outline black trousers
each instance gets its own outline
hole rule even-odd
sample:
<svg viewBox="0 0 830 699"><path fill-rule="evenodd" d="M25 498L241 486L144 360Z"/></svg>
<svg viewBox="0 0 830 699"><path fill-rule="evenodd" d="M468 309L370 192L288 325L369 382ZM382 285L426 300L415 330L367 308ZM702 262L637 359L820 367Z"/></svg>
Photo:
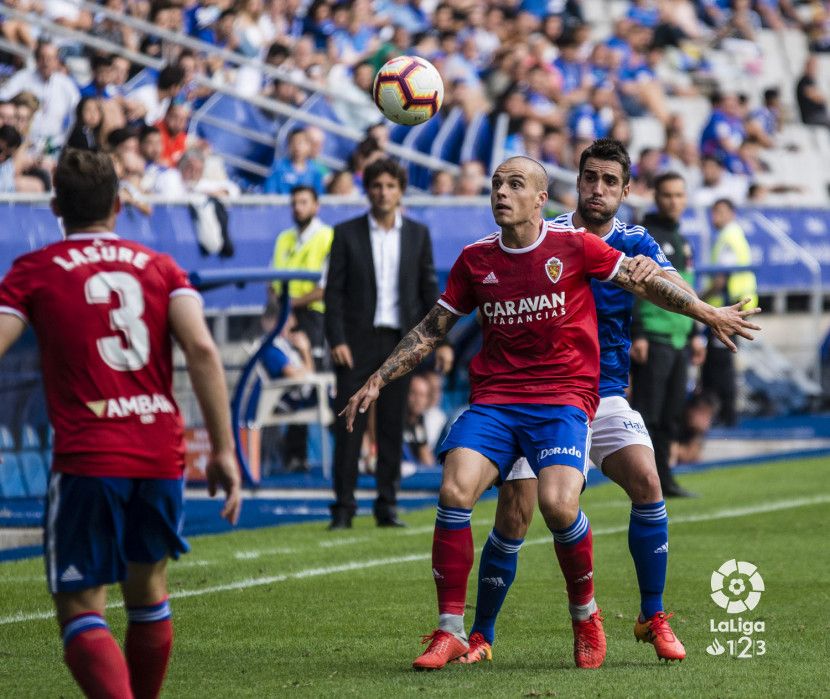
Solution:
<svg viewBox="0 0 830 699"><path fill-rule="evenodd" d="M701 386L703 390L711 393L717 397L720 403L720 409L716 421L728 426L734 426L737 422L736 402L737 386L737 379L733 355L731 351L715 342L710 341L707 351L706 359L701 369Z"/></svg>
<svg viewBox="0 0 830 699"><path fill-rule="evenodd" d="M686 349L676 349L671 345L650 341L647 362L643 364L632 363L632 407L642 415L653 444L658 473L663 486L673 483L670 466L671 443L677 440L680 430L686 396L686 385L688 373L688 353Z"/></svg>
<svg viewBox="0 0 830 699"><path fill-rule="evenodd" d="M297 327L306 333L311 345L316 371L322 371L326 370L325 351L325 339L324 318L323 314L313 310L305 309L293 311L297 321ZM283 448L283 456L286 463L296 459L305 463L307 456L307 447L308 429L306 425L289 425L285 432Z"/></svg>
<svg viewBox="0 0 830 699"><path fill-rule="evenodd" d="M376 405L376 425L378 454L376 470L377 495L373 512L378 520L396 516L397 492L400 481L403 426L409 383L409 376L394 381L382 389ZM358 464L362 440L367 425L368 413L356 415L353 432L347 432L345 420L338 417L335 425L334 486L336 500L332 507L332 514L352 516L358 507L354 495L358 474ZM400 331L385 329L374 329L366 339L363 352L351 347L354 363L354 369L337 367L337 393L334 412L339 413L346 405L349 399L381 365L402 338Z"/></svg>

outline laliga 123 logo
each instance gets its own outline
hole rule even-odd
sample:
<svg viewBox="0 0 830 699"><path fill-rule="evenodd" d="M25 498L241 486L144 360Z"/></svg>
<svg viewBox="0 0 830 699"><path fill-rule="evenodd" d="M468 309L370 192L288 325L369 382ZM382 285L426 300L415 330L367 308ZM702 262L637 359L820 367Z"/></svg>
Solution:
<svg viewBox="0 0 830 699"><path fill-rule="evenodd" d="M765 589L764 582L756 566L749 562L729 559L711 574L711 598L716 605L731 615L747 612L756 608ZM766 632L764 621L733 617L722 621L710 620L710 632L722 634L736 634L736 638L727 638L724 643L716 636L706 650L709 655L716 656L727 654L731 657L745 659L766 654L766 642L757 636Z"/></svg>
<svg viewBox="0 0 830 699"><path fill-rule="evenodd" d="M753 610L758 604L762 593L765 589L763 580L755 565L745 561L738 561L732 559L727 561L711 574L711 599L720 607L726 610L727 614L735 614Z"/></svg>

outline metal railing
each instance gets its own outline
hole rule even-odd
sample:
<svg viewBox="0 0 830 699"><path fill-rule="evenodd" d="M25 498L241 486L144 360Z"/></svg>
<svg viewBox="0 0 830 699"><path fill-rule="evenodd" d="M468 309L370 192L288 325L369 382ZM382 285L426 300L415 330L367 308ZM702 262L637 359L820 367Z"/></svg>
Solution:
<svg viewBox="0 0 830 699"><path fill-rule="evenodd" d="M806 267L811 277L810 294L810 306L812 338L812 345L815 349L813 361L813 379L820 380L821 374L821 360L820 351L822 340L822 328L823 292L821 264L816 258L794 240L777 224L762 213L756 211L749 214L772 238Z"/></svg>
<svg viewBox="0 0 830 699"><path fill-rule="evenodd" d="M267 64L258 58L247 57L235 52L189 36L162 28L154 24L127 14L116 12L104 6L84 0L80 0L77 5L95 15L101 15L139 31L146 35L153 35L173 44L199 52L220 57L227 63L256 69L265 75L296 86L308 91L322 94L337 100L359 104L363 104L349 96L316 83L300 74Z"/></svg>
<svg viewBox="0 0 830 699"><path fill-rule="evenodd" d="M325 131L358 143L364 138L364 133L324 117L309 113L275 100L258 95L244 95L234 88L209 78L196 75L194 80L197 84L208 88L217 93L224 94L249 103L267 112L285 116L306 124L316 126ZM82 45L91 47L108 53L122 56L139 65L159 70L165 65L162 60L152 58L123 47L107 40L96 37L65 27L33 13L22 12L0 2L0 16L7 16L25 21L44 30L52 35L71 39ZM432 170L442 170L455 174L459 172L459 166L391 142L386 147L387 152L403 160L420 165Z"/></svg>
<svg viewBox="0 0 830 699"><path fill-rule="evenodd" d="M0 37L0 49L8 53L18 56L27 60L27 61L33 57L33 52L24 46L11 42L4 38Z"/></svg>

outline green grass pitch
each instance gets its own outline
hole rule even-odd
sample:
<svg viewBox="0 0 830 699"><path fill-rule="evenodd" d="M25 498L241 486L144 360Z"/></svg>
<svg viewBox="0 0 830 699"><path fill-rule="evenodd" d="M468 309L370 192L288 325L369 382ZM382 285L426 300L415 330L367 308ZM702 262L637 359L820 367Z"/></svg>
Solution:
<svg viewBox="0 0 830 699"><path fill-rule="evenodd" d="M436 622L435 594L429 567L433 510L407 514L408 530L377 530L370 518L360 518L351 532L327 533L322 523L251 531L192 539L193 552L169 570L177 641L164 691L166 697L314 697L329 696L390 697L409 696L486 697L803 697L828 695L830 556L826 531L830 509L830 461L827 457L711 471L683 477L683 484L701 495L699 499L669 502L671 559L665 604L676 613L672 623L689 652L683 664L658 664L652 647L634 643L632 628L639 598L627 544L628 504L622 491L612 484L589 490L582 500L594 528L597 598L605 617L609 653L603 669L588 671L574 669L564 586L553 555L550 537L538 515L520 555L519 573L499 619L493 663L485 666L450 666L435 673L414 673L409 664L419 652L419 635L430 633ZM0 565L0 697L75 697L79 694L61 660L61 647L38 559ZM731 558L756 563L767 587L756 609L741 617L764 622L765 655L742 659L705 653L716 636L723 646L740 635L710 631L710 620L725 621L730 617L710 600L710 573ZM494 502L479 504L473 515L475 544L479 550L490 528ZM117 638L124 638L124 615L114 591L109 619ZM474 579L468 601L475 602Z"/></svg>

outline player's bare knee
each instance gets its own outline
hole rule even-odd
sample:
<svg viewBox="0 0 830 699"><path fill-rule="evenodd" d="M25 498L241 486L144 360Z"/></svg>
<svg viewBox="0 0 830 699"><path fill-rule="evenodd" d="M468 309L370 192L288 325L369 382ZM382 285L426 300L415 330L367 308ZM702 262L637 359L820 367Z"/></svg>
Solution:
<svg viewBox="0 0 830 699"><path fill-rule="evenodd" d="M564 529L570 526L576 520L579 510L579 503L578 499L563 497L558 495L556 496L543 499L545 500L540 499L540 510L549 529L554 530Z"/></svg>
<svg viewBox="0 0 830 699"><path fill-rule="evenodd" d="M496 511L495 528L502 536L512 539L523 539L528 531L532 515L532 510L529 515L520 509L505 509L504 511L500 508Z"/></svg>
<svg viewBox="0 0 830 699"><path fill-rule="evenodd" d="M127 579L121 584L123 596L128 607L143 606L155 604L167 596L167 558L157 562L149 564L137 563L128 563Z"/></svg>
<svg viewBox="0 0 830 699"><path fill-rule="evenodd" d="M474 494L457 482L452 480L442 483L439 493L439 503L445 507L452 507L468 509L472 509L475 501Z"/></svg>
<svg viewBox="0 0 830 699"><path fill-rule="evenodd" d="M627 476L624 487L633 504L637 505L654 503L662 500L662 492L659 477L655 467L642 467L631 470Z"/></svg>
<svg viewBox="0 0 830 699"><path fill-rule="evenodd" d="M106 604L106 589L103 585L72 592L59 592L52 594L58 620L61 624L85 612L95 612L103 616Z"/></svg>
<svg viewBox="0 0 830 699"><path fill-rule="evenodd" d="M503 536L514 539L523 539L531 523L536 500L536 480L521 480L507 481L501 486L495 520L495 528Z"/></svg>

